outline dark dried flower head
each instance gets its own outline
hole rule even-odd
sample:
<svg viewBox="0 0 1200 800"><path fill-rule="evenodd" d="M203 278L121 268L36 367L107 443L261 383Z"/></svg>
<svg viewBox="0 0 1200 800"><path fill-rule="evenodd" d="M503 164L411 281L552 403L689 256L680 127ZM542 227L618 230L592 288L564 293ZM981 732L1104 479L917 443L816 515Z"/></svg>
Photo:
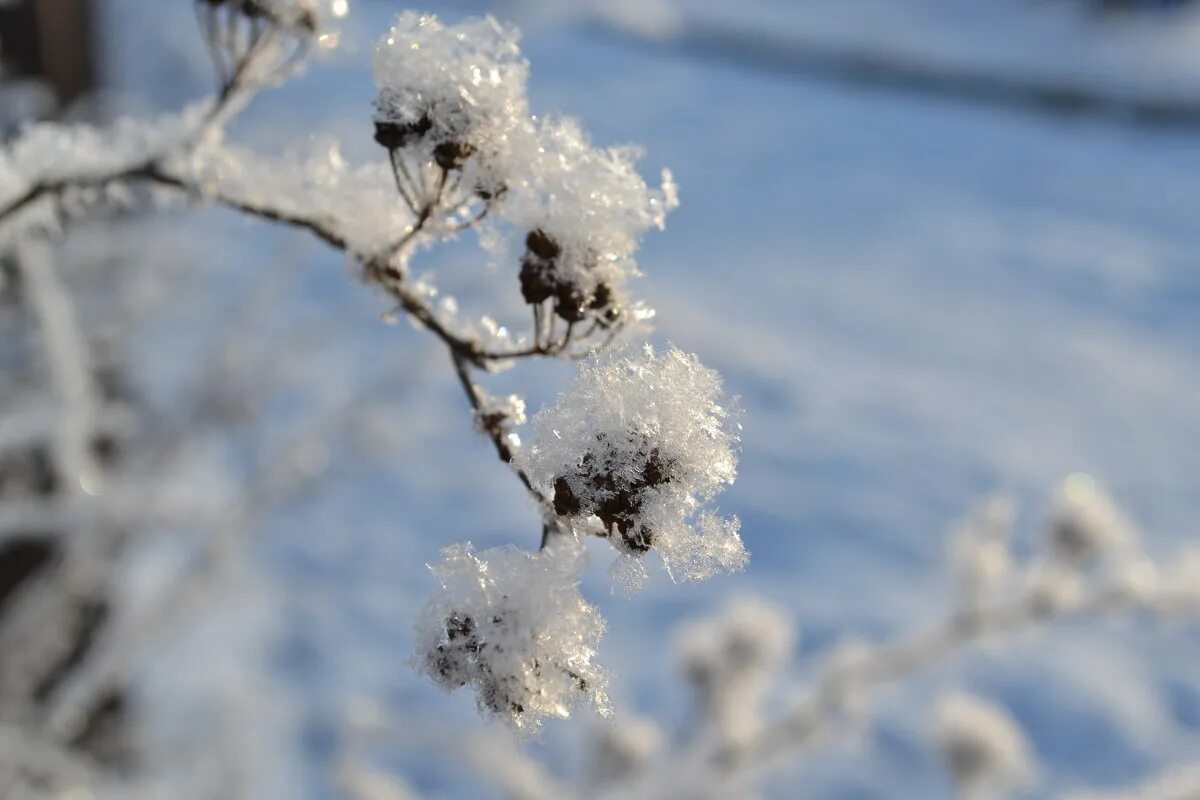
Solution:
<svg viewBox="0 0 1200 800"><path fill-rule="evenodd" d="M596 647L604 626L596 610L581 598L576 583L584 554L576 542L561 541L536 554L507 547L476 554L468 544L443 550L443 561L433 569L442 589L431 599L417 623L417 648L414 665L446 690L473 686L480 708L522 731L535 732L545 717L566 717L573 706L585 701L601 711L606 710L605 675L594 661Z"/></svg>
<svg viewBox="0 0 1200 800"><path fill-rule="evenodd" d="M654 549L672 574L683 579L701 580L719 570L734 570L743 566L747 558L738 533L737 519L724 519L703 509L703 504L735 478L737 428L723 404L720 377L674 347L660 355L648 347L639 355L628 353L585 363L573 384L558 397L556 406L535 416L533 441L518 456L538 486L552 497L556 513L578 528L598 526L624 555L638 557ZM630 584L641 579L640 562L626 561Z"/></svg>

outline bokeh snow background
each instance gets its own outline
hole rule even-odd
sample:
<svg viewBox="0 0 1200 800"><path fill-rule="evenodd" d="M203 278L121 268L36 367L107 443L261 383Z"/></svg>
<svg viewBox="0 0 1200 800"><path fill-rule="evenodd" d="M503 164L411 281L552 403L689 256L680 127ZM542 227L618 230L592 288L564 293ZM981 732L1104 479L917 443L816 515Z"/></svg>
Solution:
<svg viewBox="0 0 1200 800"><path fill-rule="evenodd" d="M1073 122L815 81L631 46L565 3L496 4L426 3L449 18L490 10L525 27L534 109L578 115L599 143L645 145L644 175L669 165L681 186L682 206L643 248L641 293L659 312L657 333L719 369L746 409L741 476L720 507L741 517L752 564L744 574L674 587L659 573L632 599L612 595L604 572L611 555L598 547L585 589L611 623L601 656L614 672L617 707L652 714L676 730L687 723L682 687L673 679L668 629L739 594L757 594L787 610L800 626L795 677L842 635L880 636L910 628L936 611L951 591L942 569L945 528L980 494L1007 490L1022 502L1024 532L1036 526L1057 479L1079 469L1097 475L1140 524L1155 555L1200 533L1200 133ZM435 585L425 568L451 542L536 544L536 515L477 435L436 341L376 322L384 306L347 278L338 257L295 236L214 212L178 225L219 240L224 279L283 257L295 263L301 312L338 323L303 359L332 395L343 382L367 381L381 362L404 376L381 423L381 457L368 465L333 463L327 489L276 518L257 552L277 630L265 679L293 710L267 746L298 797L331 797L330 775L351 709L370 701L390 708L407 730L386 755L411 784L433 796L474 796L479 787L438 732L483 730L468 695L443 696L408 667L412 617ZM1200 757L1200 638L1192 631L1075 623L1054 633L967 655L905 689L883 693L874 729L856 746L827 748L766 782L770 797L940 797L950 788L930 755L924 732L937 688L964 685L1005 703L1026 727L1047 777L1037 797L1080 786L1122 784L1175 759ZM1118 49L1097 46L1067 3L701 3L674 6L684 14L812 35L930 49L941 58L1106 76L1127 86L1200 90L1200 58L1141 31ZM317 146L336 135L351 156L378 157L370 137L370 46L400 2L357 0L343 32L343 48L299 80L259 99L234 136L264 148ZM112 89L126 109L168 108L207 89L210 70L187 3L110 0L101 26ZM498 287L512 321L522 322L515 276L460 248L426 261L467 309L479 306L479 277ZM569 368L532 364L495 380L496 389L528 387L531 410L553 396ZM578 721L552 725L531 750L564 772L577 764ZM1195 27L1191 18L1166 31L1174 41Z"/></svg>

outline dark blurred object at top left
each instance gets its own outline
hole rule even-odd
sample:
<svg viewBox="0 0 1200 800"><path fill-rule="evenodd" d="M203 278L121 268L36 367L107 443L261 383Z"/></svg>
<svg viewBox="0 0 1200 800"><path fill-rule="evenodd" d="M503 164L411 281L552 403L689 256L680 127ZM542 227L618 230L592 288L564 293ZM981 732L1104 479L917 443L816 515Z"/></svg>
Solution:
<svg viewBox="0 0 1200 800"><path fill-rule="evenodd" d="M0 128L8 129L19 120L52 115L58 110L91 91L96 83L95 51L90 0L0 0L0 105Z"/></svg>

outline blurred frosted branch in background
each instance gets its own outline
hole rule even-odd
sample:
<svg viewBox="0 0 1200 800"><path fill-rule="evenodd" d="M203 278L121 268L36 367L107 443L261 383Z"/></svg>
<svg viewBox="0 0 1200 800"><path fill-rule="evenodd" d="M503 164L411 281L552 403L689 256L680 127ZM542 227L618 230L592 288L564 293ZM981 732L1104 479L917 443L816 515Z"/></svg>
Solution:
<svg viewBox="0 0 1200 800"><path fill-rule="evenodd" d="M69 294L58 276L47 245L30 241L17 250L14 261L20 268L21 281L39 327L46 365L59 409L55 440L55 469L66 481L69 497L79 491L92 495L101 493L100 470L93 456L92 438L100 403L93 382L94 369Z"/></svg>
<svg viewBox="0 0 1200 800"><path fill-rule="evenodd" d="M0 353L13 375L0 385L0 789L33 797L295 797L295 786L270 785L271 748L298 728L286 690L247 665L268 661L275 623L270 579L252 563L253 538L280 522L324 538L288 517L337 483L330 465L353 461L367 402L413 376L371 360L361 366L378 384L328 373L306 344L330 329L289 318L272 337L258 323L284 311L270 290L229 314L203 317L209 343L170 389L126 303L145 291L138 313L173 318L190 304L194 261L220 263L224 239L156 242L153 261L185 261L157 277L141 244L152 211L178 211L191 201L300 232L326 246L387 304L384 321L406 320L430 337L469 421L521 485L531 525L520 538L528 548L453 545L432 570L437 587L416 624L413 665L443 690L469 689L482 712L525 734L582 706L617 718L580 735L583 754L567 765L526 753L503 731L480 737L385 711L342 732L298 735L348 796L374 800L417 796L424 773L403 777L385 751L434 749L442 769L472 765L488 788L515 798L750 798L781 762L801 769L837 740L862 733L885 691L903 692L971 647L1078 618L1193 621L1200 611L1200 557L1154 560L1117 504L1085 473L1067 478L1031 553L1015 546L1013 504L986 500L958 526L948 551L957 585L941 613L888 636L835 641L793 666L797 637L793 612L748 599L679 630L673 685L688 689L689 727L682 733L609 702L610 673L599 664L604 620L584 595L586 536L604 537L621 553L618 570L639 584L648 552L657 551L672 579L700 580L747 564L737 517L720 517L710 505L735 478L741 430L719 375L676 347L598 355L621 339L641 336L653 312L633 295L639 245L679 202L670 172L654 187L636 171L637 147L598 147L574 119L532 113L518 31L488 17L450 26L432 15L398 15L375 47L375 108L362 108L361 130L383 150L366 160L333 138L267 153L227 141L226 127L260 90L292 77L347 4L283 0L194 0L217 75L216 95L174 113L98 126L42 122L0 148L0 247L5 251ZM952 694L934 713L933 738L963 795L974 797L1039 781L1034 756L1010 711L975 698ZM506 281L504 297L529 317L520 327L468 312L412 264L435 245L455 245L472 232L486 255ZM583 360L577 379L526 429L525 397L485 387L496 373L533 359ZM1106 99L1040 87L1033 104L1113 110ZM132 242L111 264L71 242L89 235ZM392 424L406 434L422 422L399 414ZM656 34L689 30L642 19Z"/></svg>
<svg viewBox="0 0 1200 800"><path fill-rule="evenodd" d="M691 711L687 727L675 737L617 703L613 721L590 730L582 745L581 765L566 783L561 770L550 775L499 737L486 758L471 757L472 768L513 798L710 798L754 796L755 786L780 768L813 761L839 739L859 737L871 728L871 709L886 691L899 692L940 670L967 649L1026 631L1043 631L1078 617L1120 622L1154 618L1166 628L1173 622L1193 623L1200 619L1200 559L1187 551L1168 564L1155 564L1132 545L1131 524L1089 475L1077 474L1065 479L1042 530L1040 551L1022 559L1010 551L1012 504L992 497L971 510L953 530L950 564L960 588L977 581L971 592L957 592L942 623L876 643L854 638L835 642L812 657L805 672L815 677L797 682L789 666L795 647L795 629L783 611L751 598L735 601L718 614L681 625L675 635L679 685L689 688ZM1005 797L1034 788L1045 777L1018 721L1002 706L959 690L943 693L926 722L929 739L963 798ZM1186 770L1148 785L1146 798L1191 798L1194 785ZM424 746L400 732L404 725L383 713L371 717L370 735L400 747ZM984 546L987 560L1010 565L1007 570L978 569L978 557L963 558L965 542ZM1069 526L1071 541L1085 540L1098 545L1084 553L1073 547L1063 551L1061 537ZM775 697L798 698L781 714ZM1019 659L1020 648L1008 648L1006 658Z"/></svg>
<svg viewBox="0 0 1200 800"><path fill-rule="evenodd" d="M1200 795L1200 766L1189 765L1171 768L1163 774L1150 778L1140 785L1122 790L1109 792L1081 792L1068 795L1064 800L1192 800Z"/></svg>
<svg viewBox="0 0 1200 800"><path fill-rule="evenodd" d="M1029 747L1018 725L1005 710L971 695L957 693L944 696L935 707L935 740L963 798L981 798L1003 795L1028 783L1032 777L1033 768Z"/></svg>

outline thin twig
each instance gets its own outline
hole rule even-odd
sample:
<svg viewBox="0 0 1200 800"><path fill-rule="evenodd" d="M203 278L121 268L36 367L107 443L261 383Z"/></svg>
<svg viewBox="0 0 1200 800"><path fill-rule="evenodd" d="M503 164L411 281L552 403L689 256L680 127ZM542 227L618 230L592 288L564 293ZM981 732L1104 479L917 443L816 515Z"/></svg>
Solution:
<svg viewBox="0 0 1200 800"><path fill-rule="evenodd" d="M847 691L861 691L896 682L942 662L953 655L991 636L1010 634L1076 617L1123 612L1144 612L1164 614L1200 611L1198 598L1166 587L1138 596L1112 578L1093 586L1074 598L1050 604L1035 584L1011 601L976 613L951 612L936 627L871 648L858 660L840 670L826 671L805 693L806 703L766 726L748 741L717 750L713 761L729 768L744 769L759 765L782 752L795 750L814 740L843 715Z"/></svg>

